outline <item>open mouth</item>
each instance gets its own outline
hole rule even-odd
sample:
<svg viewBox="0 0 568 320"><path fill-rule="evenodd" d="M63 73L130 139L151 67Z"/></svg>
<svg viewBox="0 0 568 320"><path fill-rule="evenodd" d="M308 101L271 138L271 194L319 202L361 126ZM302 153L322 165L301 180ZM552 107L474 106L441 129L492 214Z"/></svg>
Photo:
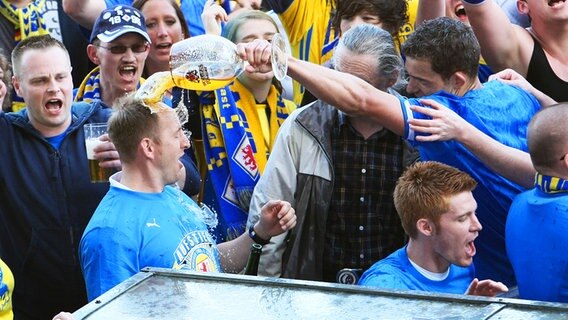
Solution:
<svg viewBox="0 0 568 320"><path fill-rule="evenodd" d="M136 67L132 66L124 66L120 68L119 71L122 76L127 76L132 77L135 75L136 71Z"/></svg>
<svg viewBox="0 0 568 320"><path fill-rule="evenodd" d="M474 241L471 241L467 243L465 247L466 251L466 254L472 257L476 254L476 249L474 243Z"/></svg>
<svg viewBox="0 0 568 320"><path fill-rule="evenodd" d="M461 20L463 20L467 18L467 15L464 6L461 4L460 4L456 6L454 10L455 15Z"/></svg>
<svg viewBox="0 0 568 320"><path fill-rule="evenodd" d="M172 45L171 43L162 43L155 45L156 49L162 50L166 49L170 49Z"/></svg>
<svg viewBox="0 0 568 320"><path fill-rule="evenodd" d="M57 99L49 99L45 105L45 108L49 111L59 111L62 107L63 103L61 100Z"/></svg>
<svg viewBox="0 0 568 320"><path fill-rule="evenodd" d="M564 0L550 0L548 3L549 6L552 7L558 6L561 5L566 1Z"/></svg>

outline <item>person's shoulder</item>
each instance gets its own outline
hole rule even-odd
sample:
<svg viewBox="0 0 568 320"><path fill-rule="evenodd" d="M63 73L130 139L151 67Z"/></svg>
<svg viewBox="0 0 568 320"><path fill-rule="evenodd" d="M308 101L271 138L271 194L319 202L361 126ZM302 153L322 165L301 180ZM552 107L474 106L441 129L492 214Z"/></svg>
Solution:
<svg viewBox="0 0 568 320"><path fill-rule="evenodd" d="M132 199L128 199L128 193L118 188L111 187L99 204L92 216L83 234L83 238L95 241L100 238L110 239L123 238L126 230L132 230L136 228L133 217L134 213L138 213L136 206ZM130 225L130 228L123 228L126 224Z"/></svg>
<svg viewBox="0 0 568 320"><path fill-rule="evenodd" d="M75 117L82 121L83 120L94 123L99 122L107 122L110 117L112 113L112 109L107 107L100 101L98 100L90 103L84 102L74 102L72 105L72 112Z"/></svg>
<svg viewBox="0 0 568 320"><path fill-rule="evenodd" d="M402 280L401 279L405 277L406 269L405 265L407 264L405 260L406 254L400 250L405 250L405 247L396 251L372 265L363 275L359 282L360 285L376 286L386 288L400 288Z"/></svg>

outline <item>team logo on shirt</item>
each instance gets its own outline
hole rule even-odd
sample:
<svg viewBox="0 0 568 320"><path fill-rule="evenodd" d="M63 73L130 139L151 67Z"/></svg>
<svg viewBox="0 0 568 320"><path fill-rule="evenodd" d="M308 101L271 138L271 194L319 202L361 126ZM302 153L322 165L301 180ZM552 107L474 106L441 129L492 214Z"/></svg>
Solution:
<svg viewBox="0 0 568 320"><path fill-rule="evenodd" d="M172 268L177 270L182 269L206 272L218 272L219 270L216 260L214 244L209 234L206 230L199 230L188 233L180 242L174 253L174 264Z"/></svg>

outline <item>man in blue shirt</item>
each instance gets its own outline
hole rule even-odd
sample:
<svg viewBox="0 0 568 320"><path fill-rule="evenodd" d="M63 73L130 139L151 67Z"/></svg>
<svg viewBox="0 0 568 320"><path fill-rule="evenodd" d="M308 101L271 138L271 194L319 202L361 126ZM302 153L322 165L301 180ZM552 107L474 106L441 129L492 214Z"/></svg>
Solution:
<svg viewBox="0 0 568 320"><path fill-rule="evenodd" d="M359 282L360 285L373 286L390 289L402 289L449 293L494 296L498 293L508 291L507 287L491 280L478 281L475 277L475 269L473 265L473 257L476 253L474 242L482 228L476 216L477 204L471 192L478 184L469 175L453 167L436 162L427 161L414 164L400 177L394 192L394 201L404 229L409 238L408 244L386 258L379 261L364 273Z"/></svg>
<svg viewBox="0 0 568 320"><path fill-rule="evenodd" d="M542 110L531 121L528 131L528 143L531 160L537 172L534 188L517 196L510 208L506 226L506 238L507 252L515 273L521 298L568 303L568 259L566 259L566 245L568 238L568 130L566 124L568 120L568 103L562 103Z"/></svg>
<svg viewBox="0 0 568 320"><path fill-rule="evenodd" d="M478 201L478 216L485 229L478 241L479 251L475 259L478 275L482 278L489 278L501 281L510 286L515 284L514 276L505 251L505 221L512 200L523 188L493 171L458 141L424 142L416 140L417 136L409 122L415 118L428 118L414 109L413 105L423 105L423 100L400 98L383 92L356 77L288 57L288 74L300 82L316 96L352 116L365 116L374 118L386 128L404 137L419 148L421 159L439 161L455 167L471 175L479 184L473 193ZM530 94L519 88L496 81L481 84L477 76L480 51L479 45L471 29L459 21L444 17L425 22L403 43L402 52L406 57L406 68L412 76L414 91L446 106L491 138L509 147L527 151L526 130L529 121L540 108L538 101ZM241 57L250 63L249 68L265 68L270 58L270 46L267 42L256 41L239 46Z"/></svg>
<svg viewBox="0 0 568 320"><path fill-rule="evenodd" d="M173 186L184 171L180 159L190 144L182 129L176 112L161 102L152 105L152 109L140 100L131 96L121 101L109 121L109 135L116 147L123 165L121 171L110 178L111 187L97 208L81 239L79 255L90 301L146 267L157 267L209 272L239 272L244 268L252 242L265 243L272 237L294 227L296 219L295 212L288 202L275 200L268 202L262 209L260 221L251 228L249 233L228 242L217 244L210 234L204 220L203 212L192 199Z"/></svg>

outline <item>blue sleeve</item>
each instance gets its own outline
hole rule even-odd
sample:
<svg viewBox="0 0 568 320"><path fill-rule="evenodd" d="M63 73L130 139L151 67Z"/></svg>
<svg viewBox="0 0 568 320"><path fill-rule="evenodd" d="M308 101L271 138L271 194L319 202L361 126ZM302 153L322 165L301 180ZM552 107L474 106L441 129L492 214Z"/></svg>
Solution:
<svg viewBox="0 0 568 320"><path fill-rule="evenodd" d="M140 268L138 260L138 246L134 245L131 239L123 233L111 228L97 228L90 231L83 236L80 245L80 252L81 266L87 290L88 301L91 301L130 277L139 272Z"/></svg>
<svg viewBox="0 0 568 320"><path fill-rule="evenodd" d="M365 272L359 281L358 284L362 286L375 287L383 289L408 290L408 285L403 281L401 276L398 270L389 270L390 268L384 266L380 268L372 268Z"/></svg>
<svg viewBox="0 0 568 320"><path fill-rule="evenodd" d="M184 186L182 191L190 197L196 195L200 192L201 188L201 177L195 164L193 160L187 151L180 159L185 169L186 173L186 177Z"/></svg>
<svg viewBox="0 0 568 320"><path fill-rule="evenodd" d="M272 10L277 13L282 13L286 11L291 5L294 1L294 0L264 0L263 3L268 8ZM302 0L295 0L297 1L304 1Z"/></svg>
<svg viewBox="0 0 568 320"><path fill-rule="evenodd" d="M195 36L204 34L205 30L202 22L201 15L203 11L206 0L181 0L181 4L180 8L185 18L186 23L189 29L191 36Z"/></svg>
<svg viewBox="0 0 568 320"><path fill-rule="evenodd" d="M107 8L111 8L117 5L126 5L130 6L132 5L132 1L130 0L105 0L105 1Z"/></svg>
<svg viewBox="0 0 568 320"><path fill-rule="evenodd" d="M410 110L410 106L414 105L423 106L418 99L410 99L403 97L399 97L404 123L404 134L403 138L409 142L411 146L416 147L420 145L421 143L415 140L417 135L426 135L421 133L416 132L409 127L408 121L412 119L432 119L421 113Z"/></svg>

